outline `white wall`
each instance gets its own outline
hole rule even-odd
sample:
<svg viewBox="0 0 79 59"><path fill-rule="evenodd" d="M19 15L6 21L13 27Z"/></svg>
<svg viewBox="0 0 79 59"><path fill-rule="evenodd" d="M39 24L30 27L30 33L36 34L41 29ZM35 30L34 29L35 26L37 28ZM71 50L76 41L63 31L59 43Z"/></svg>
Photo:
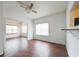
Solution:
<svg viewBox="0 0 79 59"><path fill-rule="evenodd" d="M65 32L60 29L65 28L66 20L66 14L65 16L66 13L65 12L61 12L59 13L45 17L34 20L34 32L33 30L34 34L34 38L37 39L38 39L50 42L62 44L65 44L66 37L65 33L66 34ZM49 36L45 36L37 35L35 33L35 25L40 23L49 23Z"/></svg>
<svg viewBox="0 0 79 59"><path fill-rule="evenodd" d="M29 17L26 11L24 11L26 10L21 7L20 6L17 2L13 1L15 2L11 1L13 2L9 1L7 2L3 2L3 14L6 19L12 19L21 21L27 24L28 24L28 40L32 39L33 37L33 26L31 25L33 25L32 21Z"/></svg>
<svg viewBox="0 0 79 59"><path fill-rule="evenodd" d="M2 11L3 13L2 6L2 2L0 2L0 55L3 54L4 43L5 37L4 38L5 32L5 19L4 21L3 16Z"/></svg>
<svg viewBox="0 0 79 59"><path fill-rule="evenodd" d="M78 53L79 47L79 30L73 30L71 31L67 31L67 35L66 33L67 37L66 42L66 46L68 53L69 56L72 57L79 57L79 51ZM66 15L67 17L67 25L66 23L67 27L68 29L69 27L69 25L70 21L69 23L70 18L69 15L70 17L70 12L74 4L74 2L70 2L68 6Z"/></svg>

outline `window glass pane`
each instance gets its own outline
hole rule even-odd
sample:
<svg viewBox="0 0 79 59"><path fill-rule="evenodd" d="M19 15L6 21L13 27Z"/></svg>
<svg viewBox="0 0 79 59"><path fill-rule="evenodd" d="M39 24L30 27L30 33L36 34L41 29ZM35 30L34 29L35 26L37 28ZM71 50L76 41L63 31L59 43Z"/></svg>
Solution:
<svg viewBox="0 0 79 59"><path fill-rule="evenodd" d="M27 27L28 26L24 25L22 27L22 33L27 33Z"/></svg>
<svg viewBox="0 0 79 59"><path fill-rule="evenodd" d="M11 33L12 31L12 26L6 25L6 33Z"/></svg>
<svg viewBox="0 0 79 59"><path fill-rule="evenodd" d="M36 24L36 34L39 35L48 35L48 30L49 32L48 28L49 30L48 25L48 23L44 23L42 24Z"/></svg>
<svg viewBox="0 0 79 59"><path fill-rule="evenodd" d="M17 33L17 28L18 30L17 26L13 26L13 30L12 28L13 32L12 30L13 33Z"/></svg>
<svg viewBox="0 0 79 59"><path fill-rule="evenodd" d="M7 25L6 26L6 33L17 33L17 29L18 30L17 26Z"/></svg>

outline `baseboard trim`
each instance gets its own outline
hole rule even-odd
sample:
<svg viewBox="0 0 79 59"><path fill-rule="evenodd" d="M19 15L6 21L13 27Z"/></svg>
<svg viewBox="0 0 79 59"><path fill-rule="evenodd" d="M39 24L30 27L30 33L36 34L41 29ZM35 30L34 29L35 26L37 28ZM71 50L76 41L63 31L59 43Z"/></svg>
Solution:
<svg viewBox="0 0 79 59"><path fill-rule="evenodd" d="M57 43L55 43L43 40L37 39L32 39L35 40L41 41L49 43L54 44L65 46L65 45Z"/></svg>

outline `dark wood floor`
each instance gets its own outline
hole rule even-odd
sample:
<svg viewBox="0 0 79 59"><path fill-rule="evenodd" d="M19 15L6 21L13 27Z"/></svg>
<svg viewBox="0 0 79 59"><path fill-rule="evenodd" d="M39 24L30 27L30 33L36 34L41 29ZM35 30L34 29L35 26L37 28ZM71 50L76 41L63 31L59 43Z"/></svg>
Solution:
<svg viewBox="0 0 79 59"><path fill-rule="evenodd" d="M46 42L38 40L31 40L29 41L25 38L19 38L15 39L7 40L6 43L5 48L5 52L4 57L67 57L68 56L67 53L65 46L57 44L51 43Z"/></svg>

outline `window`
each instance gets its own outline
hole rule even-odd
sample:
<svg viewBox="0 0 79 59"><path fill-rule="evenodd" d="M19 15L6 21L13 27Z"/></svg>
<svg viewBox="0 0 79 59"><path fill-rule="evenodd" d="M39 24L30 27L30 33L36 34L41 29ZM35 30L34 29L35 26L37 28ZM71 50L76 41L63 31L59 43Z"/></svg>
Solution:
<svg viewBox="0 0 79 59"><path fill-rule="evenodd" d="M27 24L23 23L22 22L21 31L23 33L27 33Z"/></svg>
<svg viewBox="0 0 79 59"><path fill-rule="evenodd" d="M27 33L27 25L22 25L22 33Z"/></svg>
<svg viewBox="0 0 79 59"><path fill-rule="evenodd" d="M36 35L46 35L47 37L49 30L49 28L48 23L44 23L40 24L36 24Z"/></svg>
<svg viewBox="0 0 79 59"><path fill-rule="evenodd" d="M17 33L18 28L16 27L18 26L6 25L6 31L7 35L9 33Z"/></svg>
<svg viewBox="0 0 79 59"><path fill-rule="evenodd" d="M18 30L17 26L12 26L13 27L12 30L13 28L12 32L14 33L17 33L17 28Z"/></svg>

